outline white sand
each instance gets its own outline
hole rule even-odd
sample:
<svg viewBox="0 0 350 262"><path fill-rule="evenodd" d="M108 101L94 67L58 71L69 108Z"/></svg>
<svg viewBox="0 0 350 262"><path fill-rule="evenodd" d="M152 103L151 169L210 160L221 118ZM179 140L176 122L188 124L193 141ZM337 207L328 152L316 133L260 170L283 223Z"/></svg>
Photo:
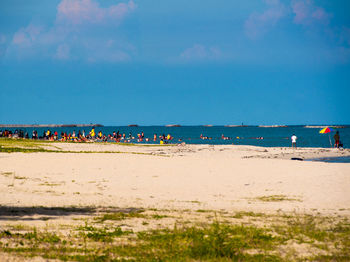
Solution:
<svg viewBox="0 0 350 262"><path fill-rule="evenodd" d="M64 150L77 151L120 151L128 153L0 153L0 206L79 206L150 207L162 209L215 209L257 211L261 212L290 211L350 215L350 164L297 161L289 160L292 156L301 157L310 157L350 155L350 150L340 151L336 149L303 149L293 150L289 148L264 148L248 146L221 146L195 145L155 147L133 146L120 146L113 144L84 144L58 143L54 145ZM262 201L257 198L271 195L282 195L288 200L280 201ZM131 152L144 153L156 155L131 154Z"/></svg>

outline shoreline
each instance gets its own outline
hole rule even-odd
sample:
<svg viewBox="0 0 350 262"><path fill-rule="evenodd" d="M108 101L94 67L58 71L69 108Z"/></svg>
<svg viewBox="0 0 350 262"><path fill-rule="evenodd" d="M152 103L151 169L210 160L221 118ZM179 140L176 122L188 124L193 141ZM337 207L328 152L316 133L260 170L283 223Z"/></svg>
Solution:
<svg viewBox="0 0 350 262"><path fill-rule="evenodd" d="M179 143L169 143L165 144L136 142L137 143L129 142L101 141L92 140L82 141L68 141L40 139L6 138L0 138L0 147L4 153L25 152L23 149L34 149L40 149L31 151L34 152L47 152L58 153L62 152L81 153L99 153L128 152L137 151L134 153L143 153L150 154L155 153L155 150L162 151L165 155L170 155L174 152L181 151L198 152L204 148L215 148L220 151L223 150L229 150L245 152L255 151L259 154L253 155L242 155L243 158L285 159L296 160L290 158L300 158L306 161L322 158L350 157L350 149L346 148L341 149L326 147L298 147L297 149L290 147L272 147L259 145L219 144L188 144L183 142ZM6 148L15 149L12 151L6 152ZM21 146L16 147L17 143Z"/></svg>

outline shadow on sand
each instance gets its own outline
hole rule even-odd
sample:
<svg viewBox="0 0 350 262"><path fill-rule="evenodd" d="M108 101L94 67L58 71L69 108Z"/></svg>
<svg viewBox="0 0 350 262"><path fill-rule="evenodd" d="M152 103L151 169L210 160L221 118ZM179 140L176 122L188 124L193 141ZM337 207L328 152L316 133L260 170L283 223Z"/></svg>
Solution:
<svg viewBox="0 0 350 262"><path fill-rule="evenodd" d="M44 207L40 206L34 207L3 206L0 206L0 220L45 220L56 219L60 217L69 216L78 216L85 215L87 216L102 212L103 213L122 213L139 212L143 209L133 208L114 208L80 207Z"/></svg>
<svg viewBox="0 0 350 262"><path fill-rule="evenodd" d="M54 219L58 217L74 215L86 215L91 214L96 212L96 208L88 207L29 207L5 206L0 206L0 220L43 220Z"/></svg>

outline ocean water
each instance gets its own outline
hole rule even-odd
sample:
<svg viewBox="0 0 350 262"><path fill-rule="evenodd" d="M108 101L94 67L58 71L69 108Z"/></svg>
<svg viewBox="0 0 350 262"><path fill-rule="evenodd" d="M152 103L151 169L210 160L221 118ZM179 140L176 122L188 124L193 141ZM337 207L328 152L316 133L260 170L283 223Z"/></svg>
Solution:
<svg viewBox="0 0 350 262"><path fill-rule="evenodd" d="M308 159L305 161L315 161L319 162L334 163L350 163L350 156L343 156L339 157L330 157L320 158Z"/></svg>
<svg viewBox="0 0 350 262"><path fill-rule="evenodd" d="M271 127L245 126L230 127L220 126L186 126L176 127L154 126L140 126L136 127L120 126L105 126L95 128L96 134L101 130L105 134L111 134L118 131L122 134L124 133L128 136L130 131L135 138L139 133L144 132L145 137L150 138L150 142L143 141L143 143L153 143L153 135L171 134L174 138L170 143L179 143L183 142L191 144L225 144L250 145L268 147L287 147L291 146L291 142L290 137L294 134L298 137L297 142L297 147L321 147L330 148L329 134L319 134L320 128L307 128L303 126ZM52 131L57 131L59 135L63 132L72 133L74 129L77 134L79 130L85 130L86 135L91 129L91 127L70 127L44 128L46 127L34 128L6 128L9 130L21 129L28 133L30 138L34 129L38 131L38 135L42 136L43 132L49 129ZM334 129L340 131L340 139L345 148L350 148L350 126L345 126L344 128ZM212 139L200 140L200 134ZM331 142L334 143L333 136L335 132L330 133ZM222 134L231 139L225 140L221 139ZM3 131L5 128L1 128Z"/></svg>

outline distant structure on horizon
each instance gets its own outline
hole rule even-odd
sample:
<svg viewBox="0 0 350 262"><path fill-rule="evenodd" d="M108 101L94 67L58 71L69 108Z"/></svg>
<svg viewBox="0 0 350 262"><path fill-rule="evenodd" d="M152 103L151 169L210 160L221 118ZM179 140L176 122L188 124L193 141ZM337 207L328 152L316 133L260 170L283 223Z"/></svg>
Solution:
<svg viewBox="0 0 350 262"><path fill-rule="evenodd" d="M308 128L323 128L327 127L338 128L345 128L345 126L341 126L340 124L340 126L336 125L327 125L329 126L325 125L307 125L303 127Z"/></svg>
<svg viewBox="0 0 350 262"><path fill-rule="evenodd" d="M243 122L242 125L225 125L225 127L248 127L248 125L243 125Z"/></svg>
<svg viewBox="0 0 350 262"><path fill-rule="evenodd" d="M278 127L287 127L287 125L260 125L257 127L275 128Z"/></svg>

